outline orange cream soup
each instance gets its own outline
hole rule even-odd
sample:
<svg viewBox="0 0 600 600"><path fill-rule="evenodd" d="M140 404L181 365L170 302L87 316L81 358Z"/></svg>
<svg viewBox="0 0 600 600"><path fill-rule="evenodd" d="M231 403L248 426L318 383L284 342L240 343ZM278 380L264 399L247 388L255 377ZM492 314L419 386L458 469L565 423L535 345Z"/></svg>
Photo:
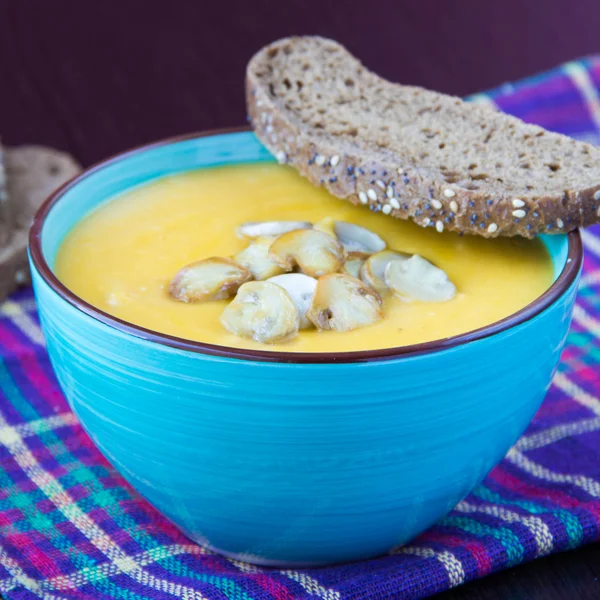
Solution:
<svg viewBox="0 0 600 600"><path fill-rule="evenodd" d="M69 289L94 306L125 321L181 338L232 347L303 352L341 352L378 349L425 342L459 334L493 323L521 309L542 294L552 283L552 264L542 242L519 239L484 239L434 231L378 214L333 197L328 192L314 187L290 168L272 164L254 164L195 171L167 177L113 199L85 218L69 233L59 249L55 265L56 275ZM390 295L384 298L385 319L372 326L344 333L305 330L286 344L265 345L229 334L218 321L227 301L184 304L171 299L167 292L169 281L184 264L212 256L233 256L248 244L235 236L236 227L246 221L275 220L305 220L315 222L327 216L359 224L379 234L391 249L420 254L445 270L459 291L453 300L443 303L404 302Z"/></svg>

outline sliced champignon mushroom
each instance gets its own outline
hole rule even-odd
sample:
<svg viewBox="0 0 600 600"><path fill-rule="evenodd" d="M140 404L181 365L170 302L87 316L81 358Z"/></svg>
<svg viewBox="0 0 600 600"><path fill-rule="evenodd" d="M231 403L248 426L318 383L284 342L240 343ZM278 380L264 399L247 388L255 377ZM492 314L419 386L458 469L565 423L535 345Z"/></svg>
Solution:
<svg viewBox="0 0 600 600"><path fill-rule="evenodd" d="M380 293L384 293L388 288L385 279L385 270L388 264L392 261L403 261L408 259L411 255L401 252L389 250L385 250L374 254L367 258L360 271L360 278L368 285Z"/></svg>
<svg viewBox="0 0 600 600"><path fill-rule="evenodd" d="M337 237L344 247L347 252L362 252L371 254L383 251L386 247L385 241L373 232L361 226L351 223L343 221L334 221L334 230Z"/></svg>
<svg viewBox="0 0 600 600"><path fill-rule="evenodd" d="M307 315L319 330L334 330L340 332L348 331L375 323L383 317L381 307L382 301L380 295L358 279L341 273L334 273L319 278L314 298Z"/></svg>
<svg viewBox="0 0 600 600"><path fill-rule="evenodd" d="M218 257L213 257L190 264L184 267L179 271L170 283L169 292L173 298L182 302L197 302L211 300L220 300L233 296L241 285L251 280L252 276L251 272L238 264L233 259Z"/></svg>
<svg viewBox="0 0 600 600"><path fill-rule="evenodd" d="M262 281L246 283L240 287L236 296L221 315L221 323L229 331L238 336L252 339L260 343L278 343L288 341L297 335L299 327L299 312L294 302L288 292L280 286L269 282Z"/></svg>
<svg viewBox="0 0 600 600"><path fill-rule="evenodd" d="M361 252L349 252L346 261L343 266L340 272L354 277L360 280L360 272L362 267L369 255Z"/></svg>
<svg viewBox="0 0 600 600"><path fill-rule="evenodd" d="M300 324L300 329L307 329L313 326L312 322L307 318L306 313L312 302L317 285L317 280L302 273L289 273L269 278L268 282L278 285L287 291L294 302L299 312Z"/></svg>
<svg viewBox="0 0 600 600"><path fill-rule="evenodd" d="M242 266L251 272L255 280L264 280L286 272L269 257L269 249L274 239L270 237L259 237L252 241L248 247L235 256L235 260Z"/></svg>
<svg viewBox="0 0 600 600"><path fill-rule="evenodd" d="M305 229L286 233L278 237L270 247L269 255L283 270L290 271L297 265L303 273L312 277L317 277L338 271L344 263L345 253L341 244L331 236L321 231Z"/></svg>
<svg viewBox="0 0 600 600"><path fill-rule="evenodd" d="M312 223L305 221L265 221L261 222L245 222L237 228L237 233L238 237L254 239L261 237L275 237L292 231L312 228Z"/></svg>
<svg viewBox="0 0 600 600"><path fill-rule="evenodd" d="M444 271L418 255L414 255L407 260L392 261L387 264L385 271L385 280L389 288L397 295L402 298L408 298L428 302L444 302L453 298L456 294L456 288Z"/></svg>
<svg viewBox="0 0 600 600"><path fill-rule="evenodd" d="M337 240L337 236L335 230L335 223L336 223L332 217L325 217L314 224L313 228L316 230L321 231L331 236Z"/></svg>

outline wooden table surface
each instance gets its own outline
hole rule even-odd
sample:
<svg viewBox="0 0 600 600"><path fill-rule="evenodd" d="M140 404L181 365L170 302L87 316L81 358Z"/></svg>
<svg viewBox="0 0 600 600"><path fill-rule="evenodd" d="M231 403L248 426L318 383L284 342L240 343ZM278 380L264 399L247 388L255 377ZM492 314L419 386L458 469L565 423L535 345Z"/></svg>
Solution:
<svg viewBox="0 0 600 600"><path fill-rule="evenodd" d="M327 0L245 1L169 0L0 0L0 133L5 144L42 143L70 151L86 166L117 152L159 138L191 131L240 125L245 121L243 82L245 64L253 52L271 40L291 34L316 33L341 40L369 66L388 78L460 95L478 91L543 70L570 59L599 51L600 2L593 0L506 0L499 2L475 0L371 0L362 3ZM577 551L550 557L494 575L438 596L439 600L517 600L600 599L600 547L594 545Z"/></svg>

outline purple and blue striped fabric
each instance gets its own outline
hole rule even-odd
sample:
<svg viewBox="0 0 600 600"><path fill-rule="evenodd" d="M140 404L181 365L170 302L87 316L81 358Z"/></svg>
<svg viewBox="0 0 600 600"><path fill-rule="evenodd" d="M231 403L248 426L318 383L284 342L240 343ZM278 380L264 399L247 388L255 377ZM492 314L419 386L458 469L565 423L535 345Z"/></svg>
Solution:
<svg viewBox="0 0 600 600"><path fill-rule="evenodd" d="M130 600L186 598L197 600L372 600L422 598L498 570L554 552L566 550L600 539L600 228L584 232L587 255L571 333L554 384L530 428L482 484L431 530L393 554L361 563L295 571L260 568L220 557L190 542L132 490L110 466L82 430L58 388L44 347L31 290L22 290L0 305L0 592L7 600L120 598ZM526 120L600 145L600 58L590 57L527 80L472 97L472 101L489 102Z"/></svg>

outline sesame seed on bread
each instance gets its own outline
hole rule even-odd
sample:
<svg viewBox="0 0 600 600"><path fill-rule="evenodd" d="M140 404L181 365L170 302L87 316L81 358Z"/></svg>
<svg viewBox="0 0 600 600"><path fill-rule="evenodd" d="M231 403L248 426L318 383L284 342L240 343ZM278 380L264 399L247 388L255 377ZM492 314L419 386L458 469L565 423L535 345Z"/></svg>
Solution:
<svg viewBox="0 0 600 600"><path fill-rule="evenodd" d="M600 222L600 149L527 123L485 105L467 103L458 98L420 88L391 83L370 72L339 43L319 37L291 37L267 45L252 58L247 69L247 100L249 115L257 136L281 163L291 164L314 184L326 187L333 195L401 219L411 219L423 226L491 237L520 235L529 238L541 233L559 233Z"/></svg>

